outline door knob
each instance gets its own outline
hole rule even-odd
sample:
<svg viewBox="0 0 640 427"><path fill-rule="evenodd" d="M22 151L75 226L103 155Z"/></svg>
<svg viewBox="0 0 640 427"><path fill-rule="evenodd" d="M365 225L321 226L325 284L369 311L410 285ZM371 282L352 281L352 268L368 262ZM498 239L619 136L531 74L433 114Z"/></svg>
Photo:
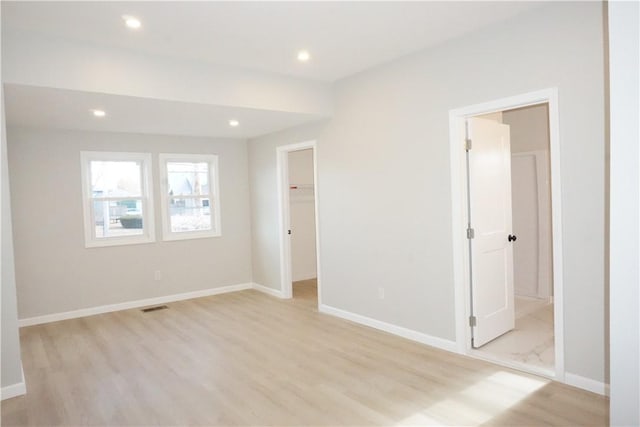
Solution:
<svg viewBox="0 0 640 427"><path fill-rule="evenodd" d="M508 237L508 241L511 242L515 241L517 240L517 236L513 235L509 235Z"/></svg>

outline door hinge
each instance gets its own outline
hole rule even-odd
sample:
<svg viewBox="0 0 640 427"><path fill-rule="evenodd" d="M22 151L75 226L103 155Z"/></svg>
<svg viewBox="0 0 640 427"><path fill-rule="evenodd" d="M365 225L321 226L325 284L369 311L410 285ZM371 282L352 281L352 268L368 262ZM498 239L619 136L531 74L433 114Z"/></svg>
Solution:
<svg viewBox="0 0 640 427"><path fill-rule="evenodd" d="M472 140L468 138L466 139L465 140L465 149L466 151L470 151L472 148Z"/></svg>
<svg viewBox="0 0 640 427"><path fill-rule="evenodd" d="M467 231L467 238L469 239L473 239L475 237L475 233L473 228L468 228Z"/></svg>
<svg viewBox="0 0 640 427"><path fill-rule="evenodd" d="M477 323L476 318L476 316L470 316L469 319L469 326L471 327L475 327Z"/></svg>

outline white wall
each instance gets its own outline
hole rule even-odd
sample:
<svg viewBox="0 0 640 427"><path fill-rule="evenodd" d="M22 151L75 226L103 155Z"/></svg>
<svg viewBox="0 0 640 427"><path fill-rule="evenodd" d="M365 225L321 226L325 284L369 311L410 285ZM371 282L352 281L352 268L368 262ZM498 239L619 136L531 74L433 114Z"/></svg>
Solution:
<svg viewBox="0 0 640 427"><path fill-rule="evenodd" d="M340 81L335 86L335 114L324 130L317 129L318 147L320 253L323 301L327 305L447 340L455 340L454 297L451 222L451 197L448 115L451 109L556 86L559 93L562 181L565 307L565 367L574 380L597 384L605 380L604 245L604 99L603 16L601 3L551 3L487 29ZM309 135L292 132L256 139L249 144L253 207L254 241L254 275L279 288L275 149L277 145L309 139ZM385 299L378 299L379 287L385 288Z"/></svg>
<svg viewBox="0 0 640 427"><path fill-rule="evenodd" d="M313 160L313 149L305 149L301 150L289 152L288 157L288 162L289 182L292 184L314 185Z"/></svg>
<svg viewBox="0 0 640 427"><path fill-rule="evenodd" d="M503 112L503 123L510 125L511 145L511 149L512 153L516 153L543 150L549 151L548 104L542 104Z"/></svg>
<svg viewBox="0 0 640 427"><path fill-rule="evenodd" d="M123 49L102 47L16 31L3 31L2 82L8 83L148 98L301 113L323 116L330 115L332 106L328 84L265 73L257 72L187 60L177 61L160 56L140 54Z"/></svg>
<svg viewBox="0 0 640 427"><path fill-rule="evenodd" d="M513 247L514 255L514 286L516 294L544 298L552 295L552 241L549 154L549 135L548 104L542 104L503 112L503 123L510 126L512 160L511 165L514 233L519 237Z"/></svg>
<svg viewBox="0 0 640 427"><path fill-rule="evenodd" d="M639 139L640 93L639 79L640 73L640 6L638 2L609 1L608 6L609 40L610 114L610 340L610 422L612 426L636 426L640 425L640 217L640 176L638 168L640 161Z"/></svg>
<svg viewBox="0 0 640 427"><path fill-rule="evenodd" d="M1 181L1 268L1 342L1 370L0 374L3 399L7 393L9 387L13 390L9 393L9 397L16 393L16 385L23 382L17 314L16 287L14 264L14 251L13 244L9 178L7 156L7 148L4 107L4 94L0 89L0 95L2 106L0 111L2 142L0 155Z"/></svg>
<svg viewBox="0 0 640 427"><path fill-rule="evenodd" d="M291 241L292 275L292 281L311 279L316 277L316 246L315 223L315 203L313 185L314 185L313 152L312 148L288 153L289 184L295 186L304 186L299 188L290 190L290 223L292 231Z"/></svg>
<svg viewBox="0 0 640 427"><path fill-rule="evenodd" d="M446 339L455 339L452 275L448 129L447 113L451 109L549 87L558 87L560 100L561 159L563 180L565 296L566 364L568 372L600 381L604 381L604 126L602 9L599 3L552 3L494 27L348 79L338 84L335 114L321 142L319 183L323 196L320 204L323 298L327 304ZM377 287L387 287L385 302L377 299ZM332 174L323 173L325 165L331 165ZM349 269L343 268L344 259L349 259ZM350 283L348 292L339 283ZM583 230L601 230L590 234Z"/></svg>
<svg viewBox="0 0 640 427"><path fill-rule="evenodd" d="M253 265L253 282L274 289L281 289L279 223L277 160L276 150L278 146L302 142L317 139L324 127L324 122L299 127L258 138L249 141L249 176L251 196L252 261ZM322 198L319 194L318 199L320 204Z"/></svg>
<svg viewBox="0 0 640 427"><path fill-rule="evenodd" d="M19 319L103 305L251 282L251 264L248 175L246 141L240 140L106 133L75 132L9 128L8 137L16 263ZM156 242L149 244L94 248L85 249L84 244L80 168L80 150L149 152L153 154L156 224ZM219 154L222 237L163 242L161 236L158 165L158 152ZM161 270L162 280L154 281L155 270Z"/></svg>
<svg viewBox="0 0 640 427"><path fill-rule="evenodd" d="M496 112L474 116L476 117L488 120L493 120L498 122L499 123L503 123L503 112L501 111L497 111L499 112Z"/></svg>

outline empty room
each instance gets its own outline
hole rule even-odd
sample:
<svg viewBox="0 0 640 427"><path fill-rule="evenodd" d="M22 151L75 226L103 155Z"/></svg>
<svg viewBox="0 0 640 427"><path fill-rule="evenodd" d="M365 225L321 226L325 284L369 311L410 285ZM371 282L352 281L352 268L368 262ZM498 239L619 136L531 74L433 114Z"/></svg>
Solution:
<svg viewBox="0 0 640 427"><path fill-rule="evenodd" d="M1 423L8 426L287 425L365 426L442 425L640 425L640 345L638 85L639 3L634 1L510 2L345 2L121 2L1 1L2 150L0 156L2 264Z"/></svg>

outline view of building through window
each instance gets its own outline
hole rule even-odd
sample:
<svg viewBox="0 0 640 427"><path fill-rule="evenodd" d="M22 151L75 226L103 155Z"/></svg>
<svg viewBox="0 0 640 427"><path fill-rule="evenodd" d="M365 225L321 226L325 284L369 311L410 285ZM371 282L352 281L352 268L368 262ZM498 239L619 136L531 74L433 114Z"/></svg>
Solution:
<svg viewBox="0 0 640 427"><path fill-rule="evenodd" d="M155 238L152 166L150 153L82 152L82 166L85 222L85 239L87 247L107 246L154 242ZM159 172L164 240L176 240L220 236L220 213L218 189L218 156L209 154L159 154Z"/></svg>
<svg viewBox="0 0 640 427"><path fill-rule="evenodd" d="M170 228L171 232L184 232L208 230L212 229L209 171L209 164L205 162L184 162L168 161L166 165L167 171Z"/></svg>
<svg viewBox="0 0 640 427"><path fill-rule="evenodd" d="M142 191L141 178L141 164L137 161L98 161L92 160L90 164L91 187L93 218L96 238L138 235L143 234Z"/></svg>

